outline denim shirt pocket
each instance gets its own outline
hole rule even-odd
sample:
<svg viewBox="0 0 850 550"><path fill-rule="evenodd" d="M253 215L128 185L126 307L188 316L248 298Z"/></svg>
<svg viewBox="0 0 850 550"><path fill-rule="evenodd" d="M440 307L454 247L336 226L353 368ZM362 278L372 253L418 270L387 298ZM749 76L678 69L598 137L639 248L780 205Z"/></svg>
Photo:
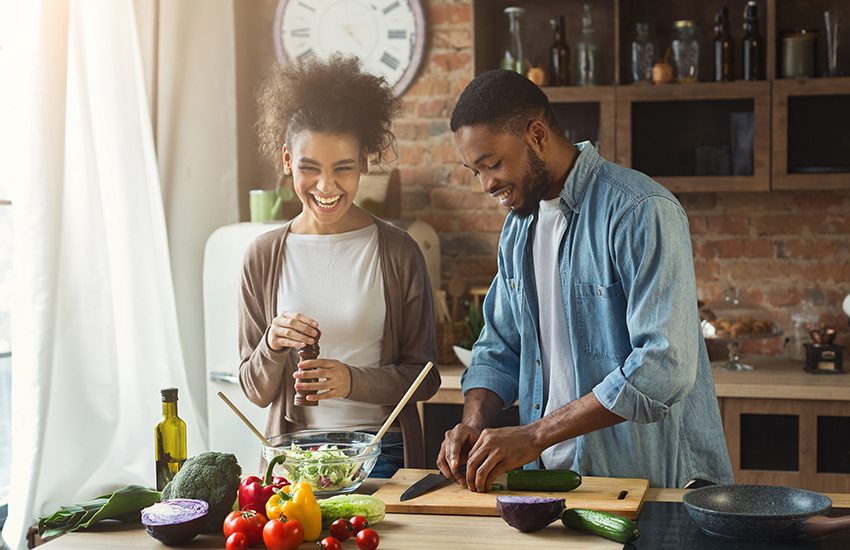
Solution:
<svg viewBox="0 0 850 550"><path fill-rule="evenodd" d="M513 278L509 279L505 279L505 287L513 313L517 319L521 318L522 307L523 303L523 286L521 278Z"/></svg>
<svg viewBox="0 0 850 550"><path fill-rule="evenodd" d="M579 283L574 285L581 351L590 358L624 361L631 351L628 329L625 323L626 313L626 301L621 284L617 282L608 286L590 283Z"/></svg>

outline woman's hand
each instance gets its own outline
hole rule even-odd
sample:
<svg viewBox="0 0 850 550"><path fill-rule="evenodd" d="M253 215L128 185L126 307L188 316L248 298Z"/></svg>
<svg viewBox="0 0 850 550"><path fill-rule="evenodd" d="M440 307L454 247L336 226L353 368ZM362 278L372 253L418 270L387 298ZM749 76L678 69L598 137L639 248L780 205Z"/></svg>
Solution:
<svg viewBox="0 0 850 550"><path fill-rule="evenodd" d="M279 351L286 347L302 348L306 345L315 343L314 337L318 335L318 322L300 313L284 311L274 318L267 334L267 344L273 351Z"/></svg>
<svg viewBox="0 0 850 550"><path fill-rule="evenodd" d="M329 359L302 360L298 365L299 369L293 375L296 380L295 389L299 392L313 390L324 392L317 394L307 395L306 399L310 401L317 401L339 397L345 397L349 394L351 387L351 378L349 369L345 364L337 360ZM318 380L314 382L305 382L312 379Z"/></svg>

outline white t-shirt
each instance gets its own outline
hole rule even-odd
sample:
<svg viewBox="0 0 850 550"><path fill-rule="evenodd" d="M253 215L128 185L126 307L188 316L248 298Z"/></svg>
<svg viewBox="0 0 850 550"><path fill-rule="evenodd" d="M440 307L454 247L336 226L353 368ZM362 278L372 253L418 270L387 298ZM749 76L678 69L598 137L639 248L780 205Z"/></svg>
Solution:
<svg viewBox="0 0 850 550"><path fill-rule="evenodd" d="M324 235L289 234L285 241L283 268L279 286L277 306L279 311L289 311L302 313L317 321L321 332L319 358L336 359L348 365L363 367L377 367L380 362L386 312L384 289L378 244L378 229L374 224L364 228L340 234ZM343 398L322 400L317 407L303 407L308 429L377 430L381 427L383 420L379 405L353 401Z"/></svg>
<svg viewBox="0 0 850 550"><path fill-rule="evenodd" d="M559 275L558 254L560 245L566 229L566 220L559 207L559 198L540 202L539 215L534 232L532 250L539 309L539 339L541 354L543 386L543 416L548 415L575 399L575 381L571 347L563 305L561 281ZM548 447L540 456L546 469L572 469L575 453L575 438Z"/></svg>

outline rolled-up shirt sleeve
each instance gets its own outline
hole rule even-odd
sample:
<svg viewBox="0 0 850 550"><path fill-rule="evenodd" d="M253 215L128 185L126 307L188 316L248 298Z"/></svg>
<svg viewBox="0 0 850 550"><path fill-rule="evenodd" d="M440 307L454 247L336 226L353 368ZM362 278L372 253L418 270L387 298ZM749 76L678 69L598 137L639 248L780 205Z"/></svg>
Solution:
<svg viewBox="0 0 850 550"><path fill-rule="evenodd" d="M691 244L686 215L678 205L665 197L655 196L642 200L619 225L613 240L623 290L627 297L626 323L632 349L621 366L611 371L592 391L603 406L623 418L638 423L651 423L664 419L674 404L686 396L693 386L696 378L699 348L703 344L699 332L692 329L699 326L695 277Z"/></svg>

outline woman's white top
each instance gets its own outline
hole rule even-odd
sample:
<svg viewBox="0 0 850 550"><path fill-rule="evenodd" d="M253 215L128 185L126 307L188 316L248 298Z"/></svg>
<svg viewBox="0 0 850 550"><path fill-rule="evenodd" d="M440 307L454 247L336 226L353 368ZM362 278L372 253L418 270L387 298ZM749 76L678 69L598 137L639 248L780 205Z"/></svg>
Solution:
<svg viewBox="0 0 850 550"><path fill-rule="evenodd" d="M317 321L321 332L319 359L336 359L345 364L366 367L379 366L386 313L384 289L378 245L377 226L373 225L349 232L327 235L289 234L285 242L284 258L278 296L278 312L285 311L301 313ZM379 430L383 419L379 405L353 401L343 398L320 400L318 407L304 407L307 429ZM284 382L294 384L294 380Z"/></svg>

